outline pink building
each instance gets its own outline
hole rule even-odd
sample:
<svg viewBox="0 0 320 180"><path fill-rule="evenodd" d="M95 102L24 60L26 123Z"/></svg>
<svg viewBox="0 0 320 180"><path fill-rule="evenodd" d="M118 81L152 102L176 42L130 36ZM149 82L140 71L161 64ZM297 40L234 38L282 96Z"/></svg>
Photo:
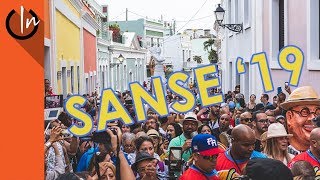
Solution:
<svg viewBox="0 0 320 180"><path fill-rule="evenodd" d="M235 85L240 84L247 101L250 94L256 94L258 98L264 93L258 66L250 64L251 56L256 53L265 52L266 54L273 82L274 91L268 93L270 97L276 95L278 85L284 90L284 83L290 80L290 72L284 70L279 66L278 57L280 49L288 45L294 45L298 47L303 51L304 57L303 69L300 77L299 86L312 85L320 95L320 42L319 38L320 34L320 5L319 0L308 0L304 1L298 0L260 0L262 1L250 0L237 1L229 0L221 0L221 6L225 11L223 24L243 24L243 31L239 33L233 32L225 28L218 28L218 38L222 39L220 59L222 70L222 90L225 92L229 90L234 90ZM237 57L242 57L247 70L245 74L238 74L236 71L236 61ZM292 85L291 90L296 89Z"/></svg>
<svg viewBox="0 0 320 180"><path fill-rule="evenodd" d="M290 72L282 70L278 63L278 59L279 49L287 45L294 45L299 47L304 53L304 62L300 80L299 86L303 86L308 85L313 86L320 94L320 42L319 37L320 31L319 27L320 5L318 0L309 0L305 1L297 0L264 0L263 3L264 10L263 17L263 50L267 53L275 90L279 86L283 86L285 81L289 81L290 76ZM276 90L275 92L269 94L275 94Z"/></svg>

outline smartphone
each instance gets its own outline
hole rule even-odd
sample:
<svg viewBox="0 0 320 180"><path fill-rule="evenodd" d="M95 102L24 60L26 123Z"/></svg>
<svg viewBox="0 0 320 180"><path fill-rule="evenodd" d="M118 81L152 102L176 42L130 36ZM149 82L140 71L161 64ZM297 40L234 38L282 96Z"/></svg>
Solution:
<svg viewBox="0 0 320 180"><path fill-rule="evenodd" d="M182 160L182 147L172 147L170 148L169 157L169 161L176 160Z"/></svg>
<svg viewBox="0 0 320 180"><path fill-rule="evenodd" d="M282 88L279 86L277 89L277 94L280 94L282 92Z"/></svg>
<svg viewBox="0 0 320 180"><path fill-rule="evenodd" d="M169 171L180 172L182 169L182 147L171 147L169 153Z"/></svg>
<svg viewBox="0 0 320 180"><path fill-rule="evenodd" d="M285 82L285 87L288 87L289 83L287 82Z"/></svg>

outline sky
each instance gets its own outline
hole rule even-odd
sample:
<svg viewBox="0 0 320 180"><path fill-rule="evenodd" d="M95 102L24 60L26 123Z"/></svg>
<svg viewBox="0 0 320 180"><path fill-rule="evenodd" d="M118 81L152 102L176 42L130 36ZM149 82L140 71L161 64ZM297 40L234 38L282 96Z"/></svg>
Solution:
<svg viewBox="0 0 320 180"><path fill-rule="evenodd" d="M164 21L170 21L175 18L176 22L176 30L180 30L178 31L181 32L185 29L213 29L213 25L215 20L214 11L221 0L155 0L96 0L99 4L104 5L108 5L109 13L109 21L121 21L126 19L125 11L128 7L128 20L135 20L146 16L151 19L161 19L161 14Z"/></svg>

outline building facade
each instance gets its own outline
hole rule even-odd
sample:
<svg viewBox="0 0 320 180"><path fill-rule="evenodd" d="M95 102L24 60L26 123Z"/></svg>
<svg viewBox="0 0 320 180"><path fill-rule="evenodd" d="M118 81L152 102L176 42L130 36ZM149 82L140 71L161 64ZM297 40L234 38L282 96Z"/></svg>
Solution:
<svg viewBox="0 0 320 180"><path fill-rule="evenodd" d="M83 38L82 34L81 17L82 16L81 11L83 5L80 1L74 0L57 0L51 1L50 12L50 30L51 42L50 46L51 52L50 57L51 83L53 87L55 94L63 94L65 98L68 93L75 93L77 94L83 92L83 88L81 83L83 78L80 74L83 74L83 65L82 44Z"/></svg>
<svg viewBox="0 0 320 180"><path fill-rule="evenodd" d="M256 65L250 65L251 56L256 53L265 52L266 54L273 82L274 91L268 93L270 97L274 96L277 92L277 86L284 87L284 82L289 81L290 73L280 68L278 61L278 56L280 49L288 45L294 45L299 47L304 53L304 65L302 69L299 86L307 85L311 85L319 91L320 87L318 83L320 75L319 46L319 2L311 0L310 1L286 0L267 0L257 1L251 0L237 1L225 0L221 2L225 12L224 24L239 24L243 23L243 32L237 33L225 29L219 38L222 38L221 49L221 55L223 76L222 85L224 91L233 90L235 85L240 84L241 90L244 94L247 101L250 94L255 94L259 96L263 93L263 87L258 66ZM244 75L236 73L236 61L237 57L242 57L247 71Z"/></svg>
<svg viewBox="0 0 320 180"><path fill-rule="evenodd" d="M134 32L126 32L122 34L123 39L123 43L111 42L109 49L110 55L109 68L110 66L109 74L110 72L109 79L111 83L111 89L122 91L129 90L129 82L139 82L141 85L146 79L146 61L147 49L141 48L137 37Z"/></svg>

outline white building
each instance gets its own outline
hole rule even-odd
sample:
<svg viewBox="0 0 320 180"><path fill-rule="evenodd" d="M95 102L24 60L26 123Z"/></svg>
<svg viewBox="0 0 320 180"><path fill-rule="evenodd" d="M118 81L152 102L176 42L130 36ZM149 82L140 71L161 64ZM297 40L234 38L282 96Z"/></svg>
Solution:
<svg viewBox="0 0 320 180"><path fill-rule="evenodd" d="M129 89L128 83L137 81L141 84L147 79L146 72L146 61L147 49L141 48L139 42L135 33L133 32L124 32L122 36L123 38L123 43L112 42L109 48L110 56L110 60L108 66L110 68L107 75L108 77L108 82L110 82L110 87L115 90L124 91ZM121 65L119 58L121 55L124 59Z"/></svg>
<svg viewBox="0 0 320 180"><path fill-rule="evenodd" d="M262 18L263 10L262 1L246 0L240 1L222 0L221 5L225 9L225 14L223 24L239 24L243 23L243 32L239 33L233 32L227 29L220 29L221 33L218 34L218 38L222 39L221 46L222 51L220 55L222 64L222 89L225 94L229 90L234 90L234 88L237 84L241 84L241 91L245 96L247 101L250 94L261 94L263 89L262 84L256 82L261 82L259 70L257 66L250 65L249 67L251 57L254 53L263 51L262 46ZM244 74L239 75L236 71L236 61L237 57L242 57L244 61L247 72Z"/></svg>

